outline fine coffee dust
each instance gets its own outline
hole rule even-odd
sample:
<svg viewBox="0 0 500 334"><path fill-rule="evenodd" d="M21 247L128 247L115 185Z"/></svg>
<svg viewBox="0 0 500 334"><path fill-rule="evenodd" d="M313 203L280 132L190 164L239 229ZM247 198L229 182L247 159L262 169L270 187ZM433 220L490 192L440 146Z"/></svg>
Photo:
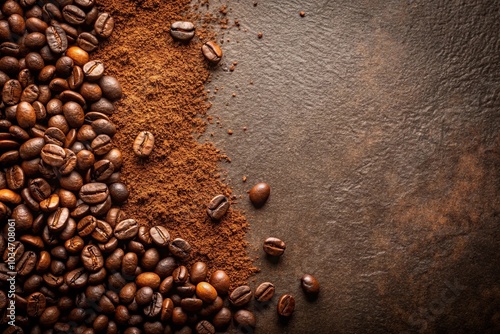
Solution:
<svg viewBox="0 0 500 334"><path fill-rule="evenodd" d="M208 105L204 85L211 71L200 50L202 43L214 36L197 23L196 37L187 44L176 43L169 34L169 27L172 22L180 20L189 20L196 22L197 17L180 15L189 11L189 1L131 1L115 0L102 3L105 10L111 13L116 22L113 36L93 55L93 59L102 59L106 65L106 73L117 77L123 88L123 97L116 105L116 112L112 118L118 129L113 141L123 154L122 180L129 186L130 198L123 208L127 215L136 219L140 224L149 226L162 225L168 229L172 238L180 237L188 241L193 247L190 261L205 261L211 271L218 269L225 270L231 278L233 287L242 284L256 270L246 252L245 232L248 228L248 223L243 215L233 207L219 223L207 219L206 206L214 195L223 194L231 199L231 189L220 180L218 163L227 158L210 143L200 143L195 138L205 131ZM155 146L150 157L142 160L135 156L132 148L133 142L139 131L151 131L155 137ZM211 16L205 16L205 26Z"/></svg>

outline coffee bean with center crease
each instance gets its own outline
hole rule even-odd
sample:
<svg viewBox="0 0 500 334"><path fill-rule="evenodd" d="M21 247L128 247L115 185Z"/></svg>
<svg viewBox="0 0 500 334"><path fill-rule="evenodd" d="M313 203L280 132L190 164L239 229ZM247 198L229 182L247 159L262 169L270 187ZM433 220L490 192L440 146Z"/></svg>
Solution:
<svg viewBox="0 0 500 334"><path fill-rule="evenodd" d="M96 162L93 167L93 177L95 180L100 182L105 181L109 178L114 171L114 167L113 163L108 160L103 159ZM111 195L113 195L113 191L110 185L109 191Z"/></svg>
<svg viewBox="0 0 500 334"><path fill-rule="evenodd" d="M68 208L58 208L55 212L50 215L47 220L47 225L50 231L53 232L61 232L66 226L70 217L70 213Z"/></svg>
<svg viewBox="0 0 500 334"><path fill-rule="evenodd" d="M78 234L82 237L88 236L89 235L93 232L97 225L97 220L94 216L88 215L84 217L78 222L77 228Z"/></svg>
<svg viewBox="0 0 500 334"><path fill-rule="evenodd" d="M35 292L31 294L30 294L27 299L27 307L26 311L28 316L36 318L40 317L46 307L46 300L45 295L40 292Z"/></svg>
<svg viewBox="0 0 500 334"><path fill-rule="evenodd" d="M14 190L18 190L22 188L24 186L25 182L25 176L24 172L20 166L18 165L14 165L14 166L7 168L6 173L5 173L7 185L8 185L9 189Z"/></svg>
<svg viewBox="0 0 500 334"><path fill-rule="evenodd" d="M92 60L83 65L83 72L85 76L85 78L89 81L96 81L100 79L101 79L104 74L104 68L105 70L104 64L102 61L98 60Z"/></svg>
<svg viewBox="0 0 500 334"><path fill-rule="evenodd" d="M73 25L79 25L84 23L86 16L85 12L83 10L76 6L72 5L67 5L63 8L62 13L62 15L65 21Z"/></svg>
<svg viewBox="0 0 500 334"><path fill-rule="evenodd" d="M233 318L235 322L239 329L247 333L252 333L256 325L256 321L255 317L253 313L247 310L240 310L235 313Z"/></svg>
<svg viewBox="0 0 500 334"><path fill-rule="evenodd" d="M6 105L11 106L15 105L15 104L19 103L22 93L22 88L21 84L18 80L12 79L11 79L4 84L2 91L2 100Z"/></svg>
<svg viewBox="0 0 500 334"><path fill-rule="evenodd" d="M194 36L195 32L195 28L193 23L189 22L182 21L179 21L172 23L170 29L170 33L173 38L180 41L187 41L191 40Z"/></svg>
<svg viewBox="0 0 500 334"><path fill-rule="evenodd" d="M98 16L98 17L94 25L94 28L98 36L103 38L107 38L111 35L114 28L114 20L112 16L108 13L103 13Z"/></svg>
<svg viewBox="0 0 500 334"><path fill-rule="evenodd" d="M170 241L170 235L166 228L162 226L155 226L150 229L150 234L153 242L157 245L161 247L165 247L168 246L168 242Z"/></svg>
<svg viewBox="0 0 500 334"><path fill-rule="evenodd" d="M182 260L189 258L191 251L191 246L186 240L179 238L175 238L169 245L169 251L176 257Z"/></svg>
<svg viewBox="0 0 500 334"><path fill-rule="evenodd" d="M105 201L109 194L108 186L104 183L100 183L96 182L94 183L88 183L82 186L79 192L79 196L85 203L90 204L96 204L101 203Z"/></svg>
<svg viewBox="0 0 500 334"><path fill-rule="evenodd" d="M255 299L260 302L265 302L270 300L274 295L275 291L275 287L272 283L268 282L264 282L257 287L255 291Z"/></svg>
<svg viewBox="0 0 500 334"><path fill-rule="evenodd" d="M285 294L280 297L280 298L277 305L277 311L279 315L285 317L289 317L293 314L295 307L295 300L293 296L289 294Z"/></svg>
<svg viewBox="0 0 500 334"><path fill-rule="evenodd" d="M161 311L163 300L163 299L162 295L158 292L157 292L153 294L151 302L146 306L144 310L144 314L148 317L151 318L155 317L159 315Z"/></svg>
<svg viewBox="0 0 500 334"><path fill-rule="evenodd" d="M83 265L85 269L91 272L95 272L101 269L104 265L104 260L101 252L97 246L93 245L86 245L83 249L81 253L81 258Z"/></svg>
<svg viewBox="0 0 500 334"><path fill-rule="evenodd" d="M222 51L220 47L214 42L210 41L205 43L202 46L202 52L205 58L212 64L216 64L221 61L222 55Z"/></svg>
<svg viewBox="0 0 500 334"><path fill-rule="evenodd" d="M125 240L134 238L137 234L139 229L139 226L136 220L132 219L127 219L118 223L115 227L113 232L115 236L118 240Z"/></svg>
<svg viewBox="0 0 500 334"><path fill-rule="evenodd" d="M65 134L58 128L54 127L48 127L44 134L44 139L47 144L52 144L63 147L66 138Z"/></svg>
<svg viewBox="0 0 500 334"><path fill-rule="evenodd" d="M249 303L253 295L251 288L247 285L242 285L233 290L229 296L229 300L231 304L237 307L240 307L245 305Z"/></svg>
<svg viewBox="0 0 500 334"><path fill-rule="evenodd" d="M281 256L284 252L286 248L286 244L281 240L277 238L273 237L269 237L264 241L263 248L265 252L269 255L277 257L277 256Z"/></svg>
<svg viewBox="0 0 500 334"><path fill-rule="evenodd" d="M87 32L83 32L77 36L77 45L84 50L88 52L91 52L97 49L99 42L97 38L93 35Z"/></svg>
<svg viewBox="0 0 500 334"><path fill-rule="evenodd" d="M49 197L51 193L51 188L49 184L45 179L41 178L37 178L32 180L31 180L29 184L29 190L31 195L36 201L40 202Z"/></svg>
<svg viewBox="0 0 500 334"><path fill-rule="evenodd" d="M91 143L91 147L95 155L103 155L109 152L112 148L112 144L111 139L108 135L102 134L96 137Z"/></svg>
<svg viewBox="0 0 500 334"><path fill-rule="evenodd" d="M37 261L37 255L32 251L28 251L22 254L22 256L16 264L16 269L17 273L21 276L26 276L30 274L35 268Z"/></svg>
<svg viewBox="0 0 500 334"><path fill-rule="evenodd" d="M141 131L137 136L134 142L133 147L134 152L138 157L143 158L148 157L151 153L153 149L154 145L154 137L152 133L148 131Z"/></svg>
<svg viewBox="0 0 500 334"><path fill-rule="evenodd" d="M203 320L199 322L198 322L195 328L197 334L213 334L215 333L215 329L213 325L208 321L207 320Z"/></svg>
<svg viewBox="0 0 500 334"><path fill-rule="evenodd" d="M50 166L55 167L59 167L63 165L65 160L66 154L66 153L63 148L54 144L46 144L42 149L41 153L41 157L44 163L45 163Z"/></svg>
<svg viewBox="0 0 500 334"><path fill-rule="evenodd" d="M109 224L104 221L100 220L97 220L97 223L95 228L91 235L93 239L97 241L102 243L106 243L110 240L113 235L113 230Z"/></svg>
<svg viewBox="0 0 500 334"><path fill-rule="evenodd" d="M74 289L78 289L82 288L86 286L88 282L88 273L85 268L78 268L66 273L66 274L64 278L65 279L65 283L70 287Z"/></svg>
<svg viewBox="0 0 500 334"><path fill-rule="evenodd" d="M215 220L219 220L224 216L228 209L230 205L230 204L227 198L223 195L217 195L212 199L208 205L207 209L207 213L211 218Z"/></svg>
<svg viewBox="0 0 500 334"><path fill-rule="evenodd" d="M45 32L48 45L51 51L57 54L60 54L67 50L68 42L66 34L64 30L58 25L52 25L47 28Z"/></svg>

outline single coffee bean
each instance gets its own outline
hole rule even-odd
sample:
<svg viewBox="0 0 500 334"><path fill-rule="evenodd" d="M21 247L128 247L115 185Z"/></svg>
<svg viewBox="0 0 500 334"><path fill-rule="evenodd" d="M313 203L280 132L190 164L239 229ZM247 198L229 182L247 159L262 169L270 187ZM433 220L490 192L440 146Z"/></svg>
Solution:
<svg viewBox="0 0 500 334"><path fill-rule="evenodd" d="M11 106L16 105L20 100L22 93L22 88L21 84L18 80L12 79L6 82L3 87L2 92L2 100L6 105Z"/></svg>
<svg viewBox="0 0 500 334"><path fill-rule="evenodd" d="M19 195L15 192L9 189L0 189L0 202L8 203L13 204L20 204L22 199L20 195Z"/></svg>
<svg viewBox="0 0 500 334"><path fill-rule="evenodd" d="M268 282L264 282L257 287L255 291L255 299L260 302L266 302L270 300L274 295L275 291L275 287L272 283Z"/></svg>
<svg viewBox="0 0 500 334"><path fill-rule="evenodd" d="M130 282L125 285L120 291L119 296L121 303L126 304L128 304L133 301L133 300L136 295L137 289L137 287L134 282Z"/></svg>
<svg viewBox="0 0 500 334"><path fill-rule="evenodd" d="M230 279L228 275L222 270L215 270L210 277L209 282L217 291L219 295L225 295L228 293L230 286Z"/></svg>
<svg viewBox="0 0 500 334"><path fill-rule="evenodd" d="M135 297L136 302L140 305L145 305L151 303L153 296L154 292L152 288L148 286L145 286L137 290Z"/></svg>
<svg viewBox="0 0 500 334"><path fill-rule="evenodd" d="M114 170L114 165L108 160L103 159L96 162L93 167L93 175L92 175L95 180L100 182L105 181L113 174ZM113 192L110 185L109 190L111 196L114 192L114 190Z"/></svg>
<svg viewBox="0 0 500 334"><path fill-rule="evenodd" d="M217 195L212 199L208 205L207 209L207 213L211 218L215 220L219 220L224 216L228 209L230 205L230 204L227 198L223 195Z"/></svg>
<svg viewBox="0 0 500 334"><path fill-rule="evenodd" d="M251 288L247 285L242 285L233 290L229 296L229 300L231 304L237 307L240 307L245 305L249 303L253 295Z"/></svg>
<svg viewBox="0 0 500 334"><path fill-rule="evenodd" d="M83 65L83 71L86 79L90 81L96 81L100 79L104 75L104 71L105 67L103 62L99 60L93 60L88 62Z"/></svg>
<svg viewBox="0 0 500 334"><path fill-rule="evenodd" d="M68 208L58 208L55 212L50 215L47 220L47 225L50 231L54 233L61 232L66 226L70 217L70 213Z"/></svg>
<svg viewBox="0 0 500 334"><path fill-rule="evenodd" d="M14 166L7 168L5 174L7 185L11 190L18 190L24 187L25 181L25 176L24 172L20 166L18 165L14 165Z"/></svg>
<svg viewBox="0 0 500 334"><path fill-rule="evenodd" d="M35 111L33 107L30 103L23 101L18 104L16 114L16 119L20 127L25 128L33 127L36 123L36 115Z"/></svg>
<svg viewBox="0 0 500 334"><path fill-rule="evenodd" d="M293 314L295 307L295 300L293 296L289 294L283 294L279 299L277 306L277 311L279 315L285 317L289 317Z"/></svg>
<svg viewBox="0 0 500 334"><path fill-rule="evenodd" d="M46 307L46 300L45 295L39 292L35 292L31 294L30 294L27 299L27 312L28 316L36 318L40 317L41 315L44 311Z"/></svg>
<svg viewBox="0 0 500 334"><path fill-rule="evenodd" d="M70 89L74 90L78 90L81 86L83 83L85 79L84 73L81 67L74 65L71 73L68 79L68 85ZM64 98L68 98L67 94L65 94Z"/></svg>
<svg viewBox="0 0 500 334"><path fill-rule="evenodd" d="M58 195L54 193L55 194L51 194L48 198L44 200L39 203L40 209L42 211L48 213L54 212L59 206L60 201Z"/></svg>
<svg viewBox="0 0 500 334"><path fill-rule="evenodd" d="M84 117L85 117L83 108L78 103L70 101L70 102L65 103L63 106L63 113L70 126L74 128L77 128L83 125L84 121Z"/></svg>
<svg viewBox="0 0 500 334"><path fill-rule="evenodd" d="M138 264L138 258L137 254L132 252L129 252L123 255L121 266L122 274L125 277L133 277L135 274Z"/></svg>
<svg viewBox="0 0 500 334"><path fill-rule="evenodd" d="M157 246L164 247L168 246L168 242L170 241L170 235L166 228L162 226L155 226L150 229L150 233L152 240Z"/></svg>
<svg viewBox="0 0 500 334"><path fill-rule="evenodd" d="M233 318L235 323L240 329L245 331L246 332L253 332L253 328L255 328L256 324L256 320L254 314L251 312L247 310L240 310L235 313Z"/></svg>
<svg viewBox="0 0 500 334"><path fill-rule="evenodd" d="M167 257L162 259L157 263L157 264L154 270L154 272L158 274L161 278L165 278L168 276L172 275L173 271L177 268L177 264L174 258L172 257Z"/></svg>
<svg viewBox="0 0 500 334"><path fill-rule="evenodd" d="M320 285L316 278L313 276L309 274L304 274L301 279L301 286L303 290L306 294L312 295L316 295L319 293L320 289Z"/></svg>
<svg viewBox="0 0 500 334"><path fill-rule="evenodd" d="M173 301L169 298L164 298L160 314L161 321L166 322L171 318L173 312L174 306L174 305Z"/></svg>
<svg viewBox="0 0 500 334"><path fill-rule="evenodd" d="M172 24L170 28L170 33L173 38L180 41L187 41L191 40L194 36L195 32L195 28L193 23L189 22L178 21L173 23Z"/></svg>
<svg viewBox="0 0 500 334"><path fill-rule="evenodd" d="M206 263L202 262L195 262L191 267L190 276L190 280L193 284L197 284L203 281L205 281L207 274L208 269Z"/></svg>
<svg viewBox="0 0 500 334"><path fill-rule="evenodd" d="M206 317L211 316L216 313L220 311L224 305L224 300L220 297L218 296L213 302L209 304L204 307L199 311L199 315L202 317Z"/></svg>
<svg viewBox="0 0 500 334"><path fill-rule="evenodd" d="M98 46L99 42L97 38L93 35L87 32L83 32L77 36L77 45L84 50L88 52L91 52L96 50Z"/></svg>
<svg viewBox="0 0 500 334"><path fill-rule="evenodd" d="M109 192L107 185L103 183L95 183L88 183L82 186L79 192L79 196L85 203L90 204L96 204L101 203L107 199Z"/></svg>
<svg viewBox="0 0 500 334"><path fill-rule="evenodd" d="M51 25L45 31L47 43L51 51L57 54L60 54L67 50L68 42L66 34L64 30L58 25Z"/></svg>
<svg viewBox="0 0 500 334"><path fill-rule="evenodd" d="M44 139L47 144L52 144L63 147L65 140L65 135L59 128L53 127L48 127L44 134Z"/></svg>
<svg viewBox="0 0 500 334"><path fill-rule="evenodd" d="M88 215L84 217L78 222L77 228L78 234L82 237L84 237L90 235L95 229L97 225L97 220L94 216Z"/></svg>
<svg viewBox="0 0 500 334"><path fill-rule="evenodd" d="M200 311L203 306L203 302L201 299L195 298L183 298L180 303L180 307L187 312L194 313Z"/></svg>
<svg viewBox="0 0 500 334"><path fill-rule="evenodd" d="M266 202L270 194L270 187L267 183L261 182L253 186L249 192L249 196L250 200L254 206L258 208L263 206Z"/></svg>
<svg viewBox="0 0 500 334"><path fill-rule="evenodd" d="M186 283L189 278L189 273L186 267L181 265L173 271L172 275L174 282L178 284L182 284Z"/></svg>
<svg viewBox="0 0 500 334"><path fill-rule="evenodd" d="M281 256L284 252L286 248L286 244L281 240L277 238L273 237L269 237L264 241L263 248L265 252L269 255L279 257L277 256Z"/></svg>
<svg viewBox="0 0 500 334"><path fill-rule="evenodd" d="M91 236L97 241L102 243L106 243L112 238L113 234L113 230L109 224L104 221L100 220L97 220L97 224L95 230L92 232Z"/></svg>
<svg viewBox="0 0 500 334"><path fill-rule="evenodd" d="M93 245L86 245L83 249L81 253L81 258L83 265L85 269L91 272L95 272L101 269L104 265L104 260L101 252L97 246Z"/></svg>
<svg viewBox="0 0 500 334"><path fill-rule="evenodd" d="M145 307L144 312L144 313L147 317L152 318L157 316L160 314L162 307L163 299L162 295L158 292L157 292L153 294L151 302Z"/></svg>
<svg viewBox="0 0 500 334"><path fill-rule="evenodd" d="M69 253L77 254L81 252L85 244L84 240L79 236L75 236L71 238L67 240L66 240L64 245L66 249Z"/></svg>
<svg viewBox="0 0 500 334"><path fill-rule="evenodd" d="M28 252L24 252L22 256L16 264L16 270L19 276L26 276L30 274L35 268L37 261L37 255L32 251L26 251Z"/></svg>
<svg viewBox="0 0 500 334"><path fill-rule="evenodd" d="M215 329L213 325L208 321L207 320L203 320L199 322L198 322L195 328L197 334L215 334Z"/></svg>
<svg viewBox="0 0 500 334"><path fill-rule="evenodd" d="M189 243L183 239L179 238L175 238L169 245L169 251L176 257L182 260L189 258L191 250L191 247Z"/></svg>
<svg viewBox="0 0 500 334"><path fill-rule="evenodd" d="M77 46L71 46L66 52L66 56L70 57L74 61L75 65L80 66L80 67L85 65L89 60L89 55L86 51L81 48Z"/></svg>
<svg viewBox="0 0 500 334"><path fill-rule="evenodd" d="M143 273L142 273L136 277L135 281L138 287L143 287L148 286L152 288L153 289L157 289L159 286L161 278L156 273L152 272L145 272Z"/></svg>
<svg viewBox="0 0 500 334"><path fill-rule="evenodd" d="M196 285L196 295L202 300L206 303L210 303L214 302L217 297L217 292L216 290L210 283L206 282L201 282Z"/></svg>
<svg viewBox="0 0 500 334"><path fill-rule="evenodd" d="M73 5L66 5L62 10L62 15L65 21L72 25L79 25L84 23L86 16L85 12L77 6Z"/></svg>
<svg viewBox="0 0 500 334"><path fill-rule="evenodd" d="M85 268L78 268L66 273L66 274L64 278L66 283L69 287L74 289L78 289L82 288L86 286L88 282L88 274Z"/></svg>
<svg viewBox="0 0 500 334"><path fill-rule="evenodd" d="M202 46L202 52L205 58L212 64L217 64L221 59L223 54L221 49L219 45L212 41L211 41L204 43Z"/></svg>
<svg viewBox="0 0 500 334"><path fill-rule="evenodd" d="M117 204L121 204L125 202L128 198L129 196L129 192L127 187L124 183L118 182L113 182L109 187L110 195L113 202ZM112 177L116 174L114 173L107 178L107 182L110 182Z"/></svg>
<svg viewBox="0 0 500 334"><path fill-rule="evenodd" d="M110 37L114 28L114 20L112 16L111 18L111 15L107 13L103 13L98 16L96 21L95 22L94 27L95 31L99 37L106 38Z"/></svg>
<svg viewBox="0 0 500 334"><path fill-rule="evenodd" d="M109 152L112 148L112 144L111 139L108 135L102 134L96 137L91 143L91 147L95 155L103 155Z"/></svg>
<svg viewBox="0 0 500 334"><path fill-rule="evenodd" d="M44 163L45 163L50 166L55 167L59 167L63 165L66 157L66 153L63 148L54 144L46 144L42 149L41 153L41 157Z"/></svg>
<svg viewBox="0 0 500 334"><path fill-rule="evenodd" d="M228 326L232 318L232 315L230 309L223 307L215 314L212 320L214 326L218 329L223 329L227 326Z"/></svg>
<svg viewBox="0 0 500 334"><path fill-rule="evenodd" d="M151 153L153 149L154 145L154 137L152 133L148 131L141 131L137 136L134 142L133 147L134 152L138 157L143 158L148 157Z"/></svg>
<svg viewBox="0 0 500 334"><path fill-rule="evenodd" d="M134 238L137 235L139 227L138 222L133 219L127 219L118 223L115 227L113 232L116 238L120 240L125 240Z"/></svg>
<svg viewBox="0 0 500 334"><path fill-rule="evenodd" d="M45 247L42 239L38 236L36 236L24 234L19 238L21 242L27 246L33 247L38 249L41 250Z"/></svg>
<svg viewBox="0 0 500 334"><path fill-rule="evenodd" d="M121 266L124 255L124 251L120 248L116 248L112 253L112 254L107 257L105 261L105 265L106 269L112 272L117 271L119 271Z"/></svg>

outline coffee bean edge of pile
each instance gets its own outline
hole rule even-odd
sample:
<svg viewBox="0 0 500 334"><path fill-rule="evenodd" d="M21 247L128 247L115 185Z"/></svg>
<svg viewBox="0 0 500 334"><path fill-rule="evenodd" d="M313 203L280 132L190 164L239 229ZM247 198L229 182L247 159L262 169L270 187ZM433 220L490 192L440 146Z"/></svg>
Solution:
<svg viewBox="0 0 500 334"><path fill-rule="evenodd" d="M122 97L121 87L116 78L106 75L105 64L98 60L91 60L89 53L97 49L100 42L112 35L114 20L110 14L99 11L94 0L20 1L7 0L2 5L0 19L0 87L2 91L0 126L0 217L2 224L0 250L3 257L0 266L0 322L7 333L43 333L47 332L88 333L118 333L125 327L124 333L158 333L183 332L210 333L228 328L232 321L244 332L252 332L256 322L253 312L243 309L255 295L258 302L267 302L274 293L274 285L268 282L261 284L254 294L249 286L239 286L229 293L230 279L224 271L216 270L208 277L209 267L198 261L189 269L182 264L190 255L191 245L181 238L170 239L168 231L162 226L149 227L141 226L118 207L128 199L129 192L120 177L122 154L113 144L112 139L117 130L110 118L114 111L114 103ZM154 148L154 138L149 131L138 133L133 149L140 158L147 158ZM173 22L170 31L172 38L186 43L195 35L195 28L191 22ZM228 199L218 196L208 206L206 214L215 221L221 218L229 206ZM210 65L218 64L223 52L216 43L208 40L200 50ZM292 295L283 295L277 306L280 316L291 316L294 303Z"/></svg>

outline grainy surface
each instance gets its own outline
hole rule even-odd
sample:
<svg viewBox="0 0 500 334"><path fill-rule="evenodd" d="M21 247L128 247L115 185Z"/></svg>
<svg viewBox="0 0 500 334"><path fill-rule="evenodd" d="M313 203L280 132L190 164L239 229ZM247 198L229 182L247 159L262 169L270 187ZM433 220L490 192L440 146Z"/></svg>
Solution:
<svg viewBox="0 0 500 334"><path fill-rule="evenodd" d="M251 286L267 281L275 283L276 295L268 307L256 309L257 333L492 333L500 331L500 217L500 93L500 3L493 1L297 1L274 1L233 1L228 8L229 17L239 21L241 30L231 29L224 36L222 67L214 74L210 89L213 106L209 112L220 117L220 125L209 128L214 137L206 136L233 159L231 164L225 164L235 193L243 196L240 207L246 210L251 226L248 239L252 247L251 254L261 256L256 264L262 269ZM244 192L259 180L271 184L271 197L262 209L254 210ZM287 324L280 323L275 312L277 296L291 292L296 298L296 312ZM270 235L286 241L287 249L277 264L264 257L261 244ZM317 301L307 302L300 289L300 277L305 273L316 275L322 289ZM238 62L233 73L228 70L233 61Z"/></svg>

